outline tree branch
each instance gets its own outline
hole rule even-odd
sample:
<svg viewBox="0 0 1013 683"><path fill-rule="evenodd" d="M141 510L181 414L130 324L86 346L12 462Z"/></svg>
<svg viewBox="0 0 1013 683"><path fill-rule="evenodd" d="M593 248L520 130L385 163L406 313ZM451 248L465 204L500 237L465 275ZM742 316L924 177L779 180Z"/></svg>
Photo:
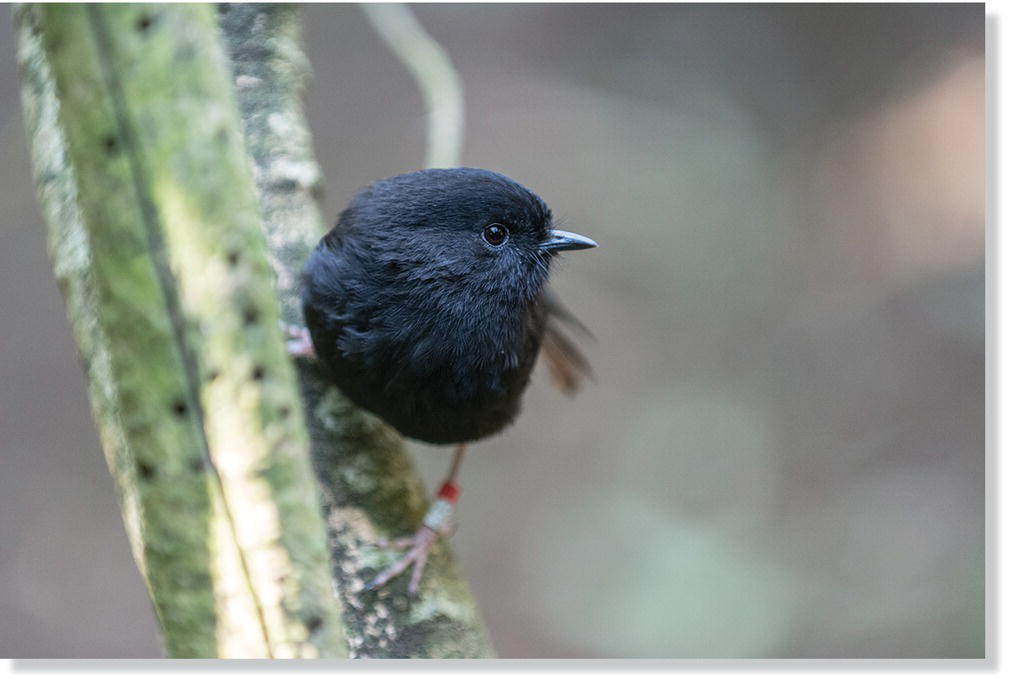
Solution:
<svg viewBox="0 0 1013 683"><path fill-rule="evenodd" d="M333 387L324 382L312 363L299 363L298 370L312 443L313 460L322 489L331 545L333 570L341 598L351 654L357 657L494 657L490 641L471 594L453 563L445 541L427 566L420 594L409 601L401 584L363 595L356 593L366 581L388 565L396 555L369 545L379 536L405 535L417 529L426 508L425 490L412 468L401 438L381 421L355 408ZM286 5L240 5L222 5L219 22L231 55L236 90L242 113L247 146L253 156L258 189L286 324L302 325L298 294L299 274L311 248L324 232L316 201L321 181L300 99L310 69L301 50L297 8Z"/></svg>
<svg viewBox="0 0 1013 683"><path fill-rule="evenodd" d="M23 99L39 196L49 227L50 252L87 373L92 407L137 560L149 588L171 656L344 656L344 638L327 571L326 538L316 498L294 374L278 328L279 309L271 282L257 201L242 140L226 62L219 45L212 11L206 6L48 5L18 8Z"/></svg>
<svg viewBox="0 0 1013 683"><path fill-rule="evenodd" d="M426 166L432 168L459 167L463 143L465 110L462 84L456 70L442 46L432 38L419 22L410 8L400 3L367 3L360 6L380 36L413 76L423 96L428 116L428 132Z"/></svg>

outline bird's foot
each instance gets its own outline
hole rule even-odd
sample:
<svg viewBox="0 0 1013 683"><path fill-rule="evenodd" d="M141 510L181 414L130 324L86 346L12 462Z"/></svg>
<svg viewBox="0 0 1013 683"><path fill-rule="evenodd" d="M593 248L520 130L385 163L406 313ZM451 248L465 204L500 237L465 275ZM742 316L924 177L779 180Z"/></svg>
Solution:
<svg viewBox="0 0 1013 683"><path fill-rule="evenodd" d="M409 548L408 552L397 562L366 583L359 592L367 592L385 585L412 566L408 589L409 595L415 595L418 590L428 558L439 536L448 536L453 530L453 516L456 500L459 494L459 488L452 482L448 481L443 484L436 498L427 512L422 525L417 531L414 536L390 540L382 539L374 542L378 547L400 549Z"/></svg>
<svg viewBox="0 0 1013 683"><path fill-rule="evenodd" d="M316 356L311 337L307 328L298 326L283 324L283 328L286 334L286 347L289 355L295 358L303 358L315 360Z"/></svg>
<svg viewBox="0 0 1013 683"><path fill-rule="evenodd" d="M376 545L383 548L411 548L408 552L397 562L376 576L364 585L360 592L367 592L382 587L401 574L411 566L412 568L408 589L409 596L416 594L430 553L435 542L441 533L422 525L414 536L404 538L389 540L384 539L376 541Z"/></svg>

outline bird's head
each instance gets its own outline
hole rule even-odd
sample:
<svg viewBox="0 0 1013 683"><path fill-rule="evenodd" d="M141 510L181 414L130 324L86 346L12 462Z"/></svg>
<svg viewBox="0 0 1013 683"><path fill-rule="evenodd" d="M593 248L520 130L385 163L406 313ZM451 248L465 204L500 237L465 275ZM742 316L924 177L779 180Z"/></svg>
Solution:
<svg viewBox="0 0 1013 683"><path fill-rule="evenodd" d="M358 194L341 219L345 226L342 236L384 285L425 297L432 283L432 296L453 298L462 303L475 295L502 301L535 300L545 284L552 257L560 251L595 247L595 242L585 237L553 228L551 211L537 195L504 175L477 168L426 169L378 181Z"/></svg>

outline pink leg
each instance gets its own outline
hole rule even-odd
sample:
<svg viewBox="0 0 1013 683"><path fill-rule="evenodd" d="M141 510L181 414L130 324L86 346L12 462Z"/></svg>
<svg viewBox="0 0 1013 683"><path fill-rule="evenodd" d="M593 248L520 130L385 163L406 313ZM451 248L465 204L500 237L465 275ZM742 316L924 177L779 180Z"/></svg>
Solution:
<svg viewBox="0 0 1013 683"><path fill-rule="evenodd" d="M376 544L382 547L395 548L409 548L408 552L396 563L366 583L360 592L366 592L385 585L412 566L408 589L409 595L414 595L418 590L429 555L437 539L441 536L449 535L453 527L453 515L459 491L455 481L465 450L465 444L457 447L449 475L441 486L436 498L428 510L422 525L412 537L390 540L379 540Z"/></svg>

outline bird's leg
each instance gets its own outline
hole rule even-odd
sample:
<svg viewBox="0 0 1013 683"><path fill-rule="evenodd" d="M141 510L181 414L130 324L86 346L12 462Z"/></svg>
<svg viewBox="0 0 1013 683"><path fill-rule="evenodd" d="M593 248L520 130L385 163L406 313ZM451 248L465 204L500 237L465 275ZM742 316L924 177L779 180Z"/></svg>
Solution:
<svg viewBox="0 0 1013 683"><path fill-rule="evenodd" d="M456 481L466 448L465 444L459 444L455 450L454 457L448 476L441 485L423 520L422 525L414 536L399 539L378 541L377 545L388 548L410 548L402 559L366 583L361 590L365 592L382 586L405 571L408 567L412 567L408 590L409 594L413 595L417 592L429 554L435 541L441 536L447 536L452 532L454 525L454 511L460 491Z"/></svg>
<svg viewBox="0 0 1013 683"><path fill-rule="evenodd" d="M290 325L285 325L283 322L282 326L286 335L286 347L289 355L295 358L306 358L311 360L315 360L316 356L309 330L305 327Z"/></svg>

